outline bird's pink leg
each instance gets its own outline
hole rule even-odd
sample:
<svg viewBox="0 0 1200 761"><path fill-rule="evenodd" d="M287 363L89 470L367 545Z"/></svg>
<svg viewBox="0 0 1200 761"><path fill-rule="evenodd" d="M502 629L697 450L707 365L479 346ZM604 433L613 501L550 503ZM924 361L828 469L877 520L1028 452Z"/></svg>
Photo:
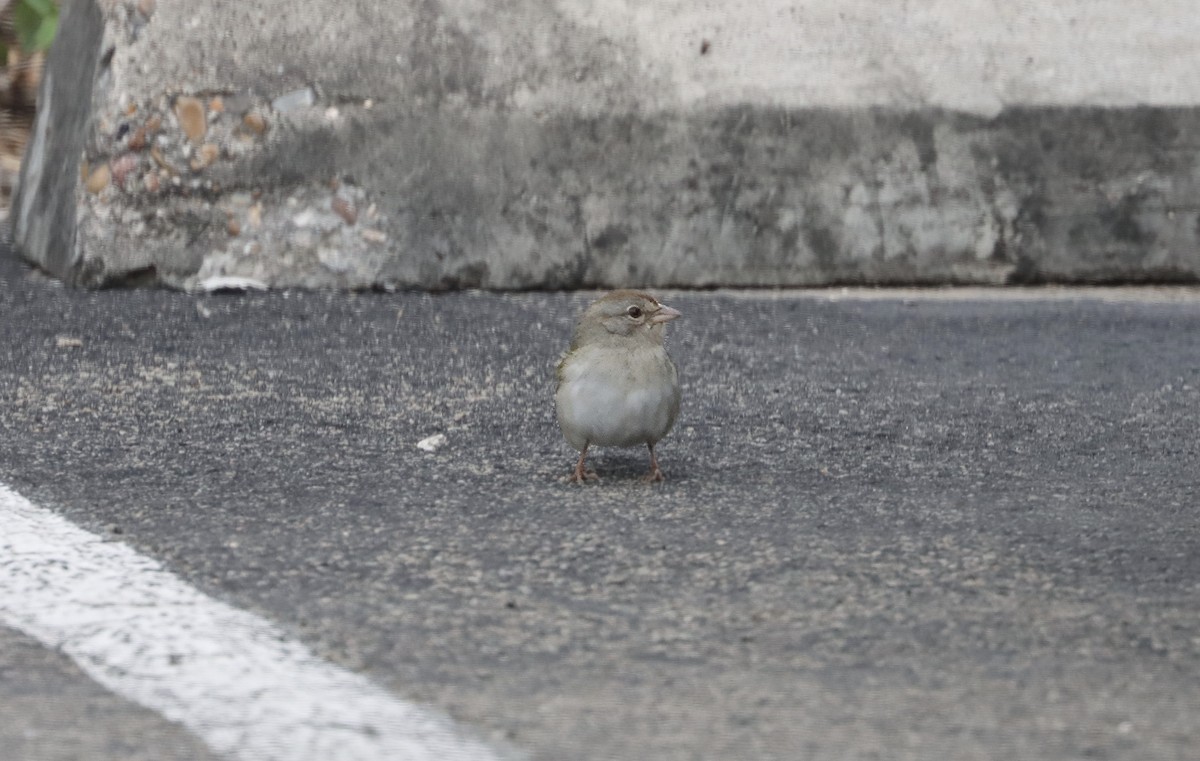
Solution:
<svg viewBox="0 0 1200 761"><path fill-rule="evenodd" d="M600 480L598 475L594 470L585 470L585 460L589 444L585 444L573 472L566 480L570 483L577 483L581 484L588 480Z"/></svg>
<svg viewBox="0 0 1200 761"><path fill-rule="evenodd" d="M657 462L653 444L648 444L651 467L649 473L644 476L642 480L649 483L659 481L664 481L665 477Z"/></svg>

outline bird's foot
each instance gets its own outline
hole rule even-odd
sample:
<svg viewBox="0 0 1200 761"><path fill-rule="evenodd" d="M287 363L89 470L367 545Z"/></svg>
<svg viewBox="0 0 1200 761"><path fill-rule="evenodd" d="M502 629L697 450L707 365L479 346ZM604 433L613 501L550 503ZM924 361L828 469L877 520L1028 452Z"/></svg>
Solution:
<svg viewBox="0 0 1200 761"><path fill-rule="evenodd" d="M645 483L652 483L665 481L665 476L661 469L656 464L647 474L641 477L641 480Z"/></svg>
<svg viewBox="0 0 1200 761"><path fill-rule="evenodd" d="M574 484L583 484L587 481L599 481L600 477L596 471L589 469L585 470L581 468L577 468L565 479L567 483Z"/></svg>

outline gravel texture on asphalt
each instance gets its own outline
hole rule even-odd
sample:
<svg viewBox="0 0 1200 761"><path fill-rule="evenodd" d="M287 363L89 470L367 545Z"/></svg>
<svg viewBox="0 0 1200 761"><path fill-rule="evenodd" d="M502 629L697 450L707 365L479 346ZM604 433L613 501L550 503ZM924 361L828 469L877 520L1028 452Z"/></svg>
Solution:
<svg viewBox="0 0 1200 761"><path fill-rule="evenodd" d="M328 658L542 759L963 759L1190 758L1200 740L1200 499L1200 298L1102 300L1074 290L1026 298L834 298L838 293L700 292L662 294L685 317L672 324L668 343L681 368L685 404L676 429L658 448L667 483L644 485L645 450L599 450L590 460L603 479L582 488L561 483L574 461L553 420L553 365L588 294L261 293L196 297L167 291L70 291L5 260L0 265L0 479L45 506L152 555L206 592L276 620ZM441 432L448 443L430 454L416 443ZM0 685L0 707L15 698Z"/></svg>

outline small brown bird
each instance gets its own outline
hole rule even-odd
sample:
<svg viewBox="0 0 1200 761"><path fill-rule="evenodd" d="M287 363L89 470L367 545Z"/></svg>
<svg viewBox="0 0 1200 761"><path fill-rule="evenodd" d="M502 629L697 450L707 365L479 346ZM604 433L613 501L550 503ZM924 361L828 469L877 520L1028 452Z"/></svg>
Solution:
<svg viewBox="0 0 1200 761"><path fill-rule="evenodd" d="M596 472L584 469L587 452L591 445L628 447L645 444L650 452L650 470L644 479L653 482L664 478L654 453L654 447L671 430L679 412L681 394L677 369L664 347L665 324L679 317L681 312L662 304L649 294L631 290L614 290L592 303L583 313L575 329L572 343L557 365L556 405L558 422L566 439L581 454L568 481L577 483L598 478Z"/></svg>

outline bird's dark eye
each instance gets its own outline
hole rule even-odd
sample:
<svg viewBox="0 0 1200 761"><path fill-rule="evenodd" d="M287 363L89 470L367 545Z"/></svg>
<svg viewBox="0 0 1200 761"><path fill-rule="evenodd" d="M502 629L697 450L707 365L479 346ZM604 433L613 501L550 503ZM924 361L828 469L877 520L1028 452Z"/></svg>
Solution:
<svg viewBox="0 0 1200 761"><path fill-rule="evenodd" d="M631 318L636 319L640 318L643 314L643 310L636 305L628 306L627 313Z"/></svg>

